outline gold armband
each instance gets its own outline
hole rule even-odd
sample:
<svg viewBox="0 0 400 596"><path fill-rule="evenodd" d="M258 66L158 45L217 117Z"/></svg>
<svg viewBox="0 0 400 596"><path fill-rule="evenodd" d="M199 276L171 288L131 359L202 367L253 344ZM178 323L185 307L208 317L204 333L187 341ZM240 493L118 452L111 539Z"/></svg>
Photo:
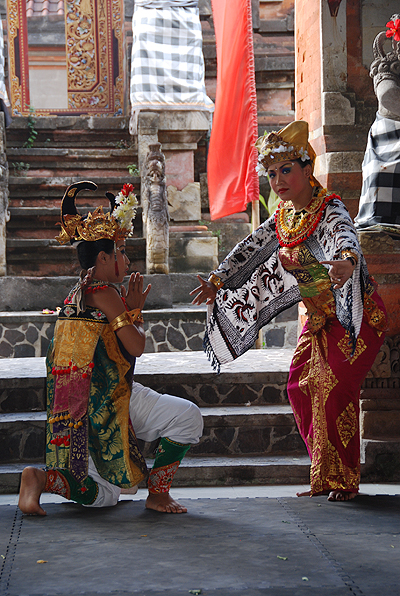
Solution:
<svg viewBox="0 0 400 596"><path fill-rule="evenodd" d="M138 308L130 311L129 312L132 318L132 322L139 321L137 322L143 323L144 321L140 308Z"/></svg>
<svg viewBox="0 0 400 596"><path fill-rule="evenodd" d="M207 281L211 282L212 284L216 286L217 289L220 289L224 285L222 281L219 277L214 274L211 274Z"/></svg>
<svg viewBox="0 0 400 596"><path fill-rule="evenodd" d="M111 329L115 332L119 329L125 326L129 325L133 325L133 319L130 313L126 311L125 311L113 319L110 323Z"/></svg>
<svg viewBox="0 0 400 596"><path fill-rule="evenodd" d="M343 250L341 254L342 258L343 259L348 260L352 261L351 262L354 267L356 266L358 262L358 258L357 254L350 250Z"/></svg>

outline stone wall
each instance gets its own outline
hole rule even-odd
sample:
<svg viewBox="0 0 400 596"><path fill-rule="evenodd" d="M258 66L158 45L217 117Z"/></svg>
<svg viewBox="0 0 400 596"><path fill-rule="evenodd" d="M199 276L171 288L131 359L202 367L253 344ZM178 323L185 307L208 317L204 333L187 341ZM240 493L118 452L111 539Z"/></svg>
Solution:
<svg viewBox="0 0 400 596"><path fill-rule="evenodd" d="M149 310L144 312L144 327L146 334L145 353L163 352L202 351L206 317L206 311L204 307L192 308L188 306L182 305L171 309ZM51 339L54 333L54 328L57 315L34 312L21 312L17 313L0 313L0 358L16 358L45 356ZM263 348L269 348L283 347L288 348L294 348L297 340L297 306L281 314L263 329Z"/></svg>

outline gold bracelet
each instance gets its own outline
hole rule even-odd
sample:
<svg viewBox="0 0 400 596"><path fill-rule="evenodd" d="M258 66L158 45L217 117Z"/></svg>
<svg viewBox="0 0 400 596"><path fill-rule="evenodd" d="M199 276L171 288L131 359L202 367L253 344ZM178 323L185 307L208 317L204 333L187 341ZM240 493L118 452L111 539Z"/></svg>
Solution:
<svg viewBox="0 0 400 596"><path fill-rule="evenodd" d="M207 281L208 281L215 285L217 289L220 289L224 285L222 281L219 277L214 274L211 274Z"/></svg>
<svg viewBox="0 0 400 596"><path fill-rule="evenodd" d="M354 267L355 266L356 266L358 262L358 258L357 254L350 250L346 249L347 250L343 250L341 254L342 258L342 259L347 259L351 261Z"/></svg>
<svg viewBox="0 0 400 596"><path fill-rule="evenodd" d="M143 323L144 321L140 308L139 308L128 311L132 318L132 322L134 322L136 321L140 323Z"/></svg>
<svg viewBox="0 0 400 596"><path fill-rule="evenodd" d="M111 328L114 332L123 327L129 325L133 325L133 322L132 317L130 313L126 311L125 311L113 319L110 323Z"/></svg>

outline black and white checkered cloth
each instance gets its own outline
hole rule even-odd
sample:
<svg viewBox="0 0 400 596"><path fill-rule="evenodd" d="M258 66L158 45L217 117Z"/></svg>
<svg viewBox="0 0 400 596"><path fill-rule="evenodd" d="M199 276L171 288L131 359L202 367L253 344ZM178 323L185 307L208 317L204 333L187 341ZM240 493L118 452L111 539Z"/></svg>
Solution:
<svg viewBox="0 0 400 596"><path fill-rule="evenodd" d="M363 182L358 215L355 219L355 224L357 228L361 229L375 225L390 224L400 224L400 121L386 118L377 113L376 118L369 132L367 147L362 166L363 174Z"/></svg>
<svg viewBox="0 0 400 596"><path fill-rule="evenodd" d="M162 0L143 1L144 7L136 3L132 21L133 37L130 94L132 114L131 129L136 129L136 118L139 111L145 109L171 109L213 111L215 104L207 97L204 80L204 62L202 50L202 34L198 8L187 6L178 6L169 0L169 8L148 8L152 5L159 5ZM193 0L187 0L188 4Z"/></svg>
<svg viewBox="0 0 400 596"><path fill-rule="evenodd" d="M0 97L4 102L6 106L10 107L10 103L8 97L7 90L5 84L5 68L4 47L3 30L2 23L0 23Z"/></svg>

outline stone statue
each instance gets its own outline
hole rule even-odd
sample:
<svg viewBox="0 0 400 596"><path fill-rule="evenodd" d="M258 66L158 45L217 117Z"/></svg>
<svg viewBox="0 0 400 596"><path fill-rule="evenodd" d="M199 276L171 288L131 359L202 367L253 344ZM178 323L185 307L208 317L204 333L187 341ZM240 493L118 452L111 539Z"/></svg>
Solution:
<svg viewBox="0 0 400 596"><path fill-rule="evenodd" d="M390 231L400 235L400 14L394 14L388 24L389 31L380 33L376 36L373 46L374 60L371 65L370 74L374 82L374 90L378 100L378 111L374 122L369 132L368 141L362 168L363 174L363 184L361 193L359 211L354 223L358 229L365 229L374 226L380 229ZM384 48L384 43L390 35L392 39L392 51L385 53Z"/></svg>
<svg viewBox="0 0 400 596"><path fill-rule="evenodd" d="M142 178L144 185L142 192L143 224L144 234L146 237L146 270L147 274L169 274L168 258L169 254L169 222L165 170L165 159L160 149L161 147L160 143L150 144L144 167L144 174Z"/></svg>

